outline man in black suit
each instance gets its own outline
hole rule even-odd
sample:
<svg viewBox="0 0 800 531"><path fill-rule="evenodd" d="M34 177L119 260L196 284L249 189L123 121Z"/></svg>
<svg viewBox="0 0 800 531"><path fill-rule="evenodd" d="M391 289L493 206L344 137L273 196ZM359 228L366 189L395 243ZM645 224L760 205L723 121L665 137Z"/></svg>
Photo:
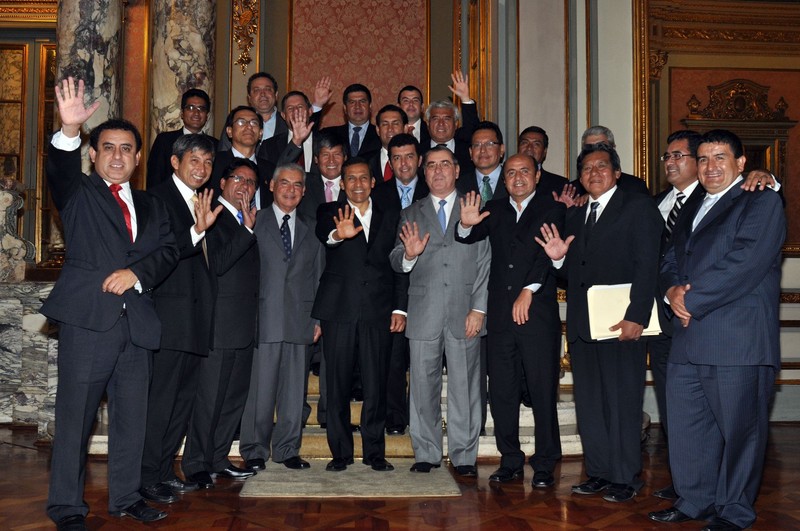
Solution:
<svg viewBox="0 0 800 531"><path fill-rule="evenodd" d="M639 476L641 465L640 439L646 364L646 343L639 340L650 319L655 297L660 234L663 230L663 221L650 197L636 192L627 192L616 185L621 174L619 158L615 150L606 143L586 145L579 156L577 164L582 183L591 198L585 206L568 209L563 239L555 225L542 226L542 237L537 240L568 280L567 336L572 363L577 420L583 448L585 468L589 479L572 487L573 494L590 495L609 489L603 499L610 502L624 502L632 499L644 483ZM614 285L631 283L629 304L622 319L610 328L621 332L618 338L599 341L593 339L589 331L588 287L599 285Z"/></svg>
<svg viewBox="0 0 800 531"><path fill-rule="evenodd" d="M316 219L317 210L320 204L338 201L344 201L346 197L341 184L341 173L343 164L348 159L346 143L334 132L330 128L317 132L314 144L314 163L319 172L307 172L306 177L306 192L298 207L299 210L311 218Z"/></svg>
<svg viewBox="0 0 800 531"><path fill-rule="evenodd" d="M55 406L56 433L53 443L47 514L62 529L83 530L89 508L83 498L87 446L101 398L107 394L110 417L109 427L108 508L113 516L127 516L147 522L163 519L167 514L149 507L139 494L141 460L147 404L147 384L150 368L149 352L159 346L161 324L150 299L150 292L176 264L179 252L162 202L130 187L129 181L140 159L141 136L129 121L114 119L98 125L91 131L89 154L96 170L88 176L81 173L80 128L99 107L99 101L84 107L84 82L68 78L54 88L62 127L48 147L47 179L54 205L60 210L68 256L56 284L41 309L41 313L59 324L58 383Z"/></svg>
<svg viewBox="0 0 800 531"><path fill-rule="evenodd" d="M238 428L248 393L258 314L259 256L253 229L255 223L256 209L250 206L257 180L255 164L245 159L236 159L226 168L221 183L221 193L214 212L220 215L207 235L207 251L213 286L214 303L211 347L207 357L201 361L194 410L182 462L182 469L187 478L205 488L213 487L212 475L238 480L252 476L255 472L234 466L228 458L235 433Z"/></svg>
<svg viewBox="0 0 800 531"><path fill-rule="evenodd" d="M597 125L587 128L582 135L581 142L582 146L604 143L615 149L616 148L615 139L612 131L606 127L601 125ZM622 172L621 173L616 185L623 190L638 193L649 194L646 182L637 176ZM582 179L579 178L576 188L580 194L585 193L582 183Z"/></svg>
<svg viewBox="0 0 800 531"><path fill-rule="evenodd" d="M525 453L520 450L519 431L519 406L524 384L531 401L534 415L536 451L529 461L535 473L532 482L533 487L545 488L554 485L553 468L562 455L557 414L558 383L560 371L561 324L556 296L555 276L550 273L552 262L541 247L526 245L540 234L541 225L548 224L563 227L565 207L555 201L551 193L540 193L536 183L540 174L535 158L517 153L504 164L504 181L511 198L492 199L480 210L481 198L474 190L462 201L461 216L455 239L462 243L473 243L489 237L492 251L487 317L489 390L496 443L501 455L501 467L490 476L490 481L505 482L524 476Z"/></svg>
<svg viewBox="0 0 800 531"><path fill-rule="evenodd" d="M187 134L202 134L212 141L216 150L217 139L202 132L206 124L211 108L211 102L207 93L201 89L191 88L183 94L181 100L181 118L184 125L181 129L159 133L154 140L148 157L147 170L147 185L148 189L168 179L173 173L171 162L173 144L181 136Z"/></svg>
<svg viewBox="0 0 800 531"><path fill-rule="evenodd" d="M403 109L408 118L409 134L412 134L420 145L430 146L430 136L427 124L422 118L422 113L424 101L422 93L418 87L411 85L407 85L398 91L397 103L399 107Z"/></svg>
<svg viewBox="0 0 800 531"><path fill-rule="evenodd" d="M306 95L299 91L290 91L281 99L281 115L288 127L287 131L278 134L261 143L258 149L258 157L267 161L267 173L271 177L276 167L283 164L295 163L302 167L305 172L319 172L313 160L314 130L319 117L314 118L310 101Z"/></svg>
<svg viewBox="0 0 800 531"><path fill-rule="evenodd" d="M406 275L393 273L389 260L389 252L393 249L399 214L396 210L383 211L369 196L375 183L365 160L357 157L348 160L343 166L342 184L348 201L320 205L317 216L316 235L326 246L326 265L312 310L312 317L320 320L325 343L324 351L327 367L328 412L327 437L333 459L325 469L331 471L342 471L353 462L353 438L350 426L350 393L355 360L360 365L364 396L361 424L364 463L379 471L393 470L392 466L386 461L384 436L387 365L391 340L390 333L404 331L408 281Z"/></svg>
<svg viewBox="0 0 800 531"><path fill-rule="evenodd" d="M343 125L326 128L336 133L348 148L348 156L353 157L357 156L369 161L380 149L381 145L375 126L370 123L372 108L371 109L372 98L370 90L364 85L356 83L348 86L343 93L344 113L345 121Z"/></svg>
<svg viewBox="0 0 800 531"><path fill-rule="evenodd" d="M567 178L563 176L549 172L543 166L546 159L549 143L549 138L546 132L543 128L536 126L529 126L522 131L518 138L518 152L532 157L537 161L539 169L541 173L539 180L536 186L537 193L543 195L551 195L554 193L558 196L562 194L564 188L569 182Z"/></svg>
<svg viewBox="0 0 800 531"><path fill-rule="evenodd" d="M502 176L502 164L505 153L505 149L502 132L494 122L484 121L478 124L474 130L469 148L470 158L474 169L470 174L464 175L457 181L461 193L465 195L472 191L480 195L482 204L494 198L500 199L509 197Z"/></svg>
<svg viewBox="0 0 800 531"><path fill-rule="evenodd" d="M376 127L381 143L381 150L369 160L371 174L376 176L376 180L378 184L392 180L393 176L389 158L389 154L388 147L391 140L394 136L405 132L406 127L408 124L408 117L402 109L394 105L389 104L383 107L376 116Z"/></svg>
<svg viewBox="0 0 800 531"><path fill-rule="evenodd" d="M148 192L163 201L167 208L172 229L176 237L180 254L178 265L154 291L155 308L163 324L160 349L153 354L153 369L150 381L146 436L141 470L142 494L146 499L162 503L172 503L178 499L177 494L196 490L198 485L181 481L174 472L173 461L186 432L194 404L201 358L208 355L213 299L211 281L204 251L205 232L214 221L216 214L210 211L211 191L196 194L210 176L214 156L213 143L202 134L180 136L173 146L173 176Z"/></svg>

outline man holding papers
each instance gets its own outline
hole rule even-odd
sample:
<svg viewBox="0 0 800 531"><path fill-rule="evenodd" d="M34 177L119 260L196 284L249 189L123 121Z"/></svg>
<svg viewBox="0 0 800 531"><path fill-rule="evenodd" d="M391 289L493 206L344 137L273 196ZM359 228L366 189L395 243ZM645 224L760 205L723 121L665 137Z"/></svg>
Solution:
<svg viewBox="0 0 800 531"><path fill-rule="evenodd" d="M572 362L577 419L588 479L572 488L574 494L589 495L607 491L603 498L611 503L631 500L643 484L639 474L641 467L640 437L646 365L646 343L639 340L645 327L649 324L656 286L660 236L664 224L653 201L647 196L618 189L617 181L621 173L620 161L615 149L605 144L584 146L577 160L581 183L591 197L585 206L567 210L564 239L554 225L545 225L536 241L542 245L556 267L568 280L567 338ZM599 341L592 338L587 291L592 285L631 284L629 302L609 329L620 332L618 337Z"/></svg>

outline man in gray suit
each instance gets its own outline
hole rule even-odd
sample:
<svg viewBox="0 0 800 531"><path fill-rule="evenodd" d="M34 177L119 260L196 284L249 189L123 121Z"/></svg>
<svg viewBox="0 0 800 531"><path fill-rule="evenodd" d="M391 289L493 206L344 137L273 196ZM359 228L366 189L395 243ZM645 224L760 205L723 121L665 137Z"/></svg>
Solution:
<svg viewBox="0 0 800 531"><path fill-rule="evenodd" d="M298 212L297 207L305 192L305 171L294 163L279 166L269 184L274 197L273 205L258 214L255 234L259 242L261 273L259 304L259 344L253 360L250 388L241 423L240 448L247 467L252 470L263 470L269 457L291 469L307 469L310 465L298 455L301 446L303 422L304 384L307 372L305 357L307 346L319 340L321 332L318 322L311 318L311 309L323 269L324 257L322 244L314 235L314 222Z"/></svg>
<svg viewBox="0 0 800 531"><path fill-rule="evenodd" d="M447 351L448 367L447 411L448 455L459 476L476 477L476 462L481 419L481 409L479 389L479 336L485 334L484 321L488 295L487 290L490 262L490 249L486 240L470 246L455 245L455 226L461 215L455 183L458 175L459 166L452 152L447 147L434 147L424 155L423 166L430 195L403 210L397 242L389 258L396 272L410 272L408 312L406 332L410 347L410 430L416 462L410 470L417 472L426 472L439 467L443 453L440 400L442 383L442 356Z"/></svg>

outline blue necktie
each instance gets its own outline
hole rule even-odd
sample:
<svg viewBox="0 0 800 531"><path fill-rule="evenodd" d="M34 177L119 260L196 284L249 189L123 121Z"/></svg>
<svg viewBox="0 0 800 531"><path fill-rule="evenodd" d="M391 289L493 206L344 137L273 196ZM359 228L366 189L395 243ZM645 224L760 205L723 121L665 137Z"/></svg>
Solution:
<svg viewBox="0 0 800 531"><path fill-rule="evenodd" d="M408 207L411 203L411 186L405 186L401 185L400 187L402 191L401 200L401 204L402 208Z"/></svg>
<svg viewBox="0 0 800 531"><path fill-rule="evenodd" d="M360 146L360 140L359 133L362 128L361 126L357 126L353 128L353 133L350 144L350 152L353 157L357 156Z"/></svg>
<svg viewBox="0 0 800 531"><path fill-rule="evenodd" d="M445 206L447 201L443 199L439 201L440 207L438 211L438 217L443 234L446 233L447 225L445 210Z"/></svg>
<svg viewBox="0 0 800 531"><path fill-rule="evenodd" d="M243 215L241 211L237 211L237 212L236 216L239 223L241 226L243 223Z"/></svg>
<svg viewBox="0 0 800 531"><path fill-rule="evenodd" d="M288 220L290 219L290 215L286 214L282 217L283 221L280 227L280 233L286 258L291 258L292 247L291 236L290 228L288 224Z"/></svg>

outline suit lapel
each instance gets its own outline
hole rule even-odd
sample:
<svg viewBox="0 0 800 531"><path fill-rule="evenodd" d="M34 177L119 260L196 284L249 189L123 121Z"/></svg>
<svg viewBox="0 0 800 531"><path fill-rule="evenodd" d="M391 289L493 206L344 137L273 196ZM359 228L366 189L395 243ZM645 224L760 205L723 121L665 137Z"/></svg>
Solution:
<svg viewBox="0 0 800 531"><path fill-rule="evenodd" d="M624 206L624 193L618 187L601 213L595 225L591 230L591 234L586 242L587 253L597 250L601 250L604 248L603 241L605 237L609 234L613 226L621 214ZM588 203L585 208L588 208Z"/></svg>
<svg viewBox="0 0 800 531"><path fill-rule="evenodd" d="M716 201L716 202L701 220L695 229L692 233L693 236L710 225L713 224L716 219L733 206L734 200L740 196L744 192L739 186L735 186Z"/></svg>
<svg viewBox="0 0 800 531"><path fill-rule="evenodd" d="M94 185L103 200L102 204L109 217L117 227L120 234L127 241L131 240L127 229L121 207L117 202L107 183L95 173L93 173ZM138 209L134 201L134 207L136 210L138 223Z"/></svg>

